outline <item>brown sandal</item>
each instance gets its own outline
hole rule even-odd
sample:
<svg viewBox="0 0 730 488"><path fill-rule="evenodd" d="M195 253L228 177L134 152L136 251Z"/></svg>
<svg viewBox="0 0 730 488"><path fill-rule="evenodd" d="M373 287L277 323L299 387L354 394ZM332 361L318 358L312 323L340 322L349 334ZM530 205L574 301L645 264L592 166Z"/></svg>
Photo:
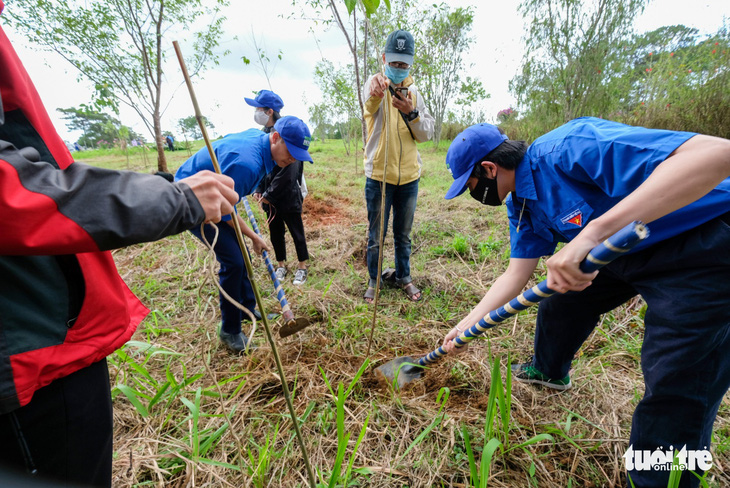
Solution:
<svg viewBox="0 0 730 488"><path fill-rule="evenodd" d="M402 286L402 288L408 296L409 300L416 302L421 300L422 294L420 290L419 290L412 282ZM418 297L415 296L418 295Z"/></svg>
<svg viewBox="0 0 730 488"><path fill-rule="evenodd" d="M374 288L369 286L366 291L363 297L364 301L369 304L373 304L375 297L375 290Z"/></svg>

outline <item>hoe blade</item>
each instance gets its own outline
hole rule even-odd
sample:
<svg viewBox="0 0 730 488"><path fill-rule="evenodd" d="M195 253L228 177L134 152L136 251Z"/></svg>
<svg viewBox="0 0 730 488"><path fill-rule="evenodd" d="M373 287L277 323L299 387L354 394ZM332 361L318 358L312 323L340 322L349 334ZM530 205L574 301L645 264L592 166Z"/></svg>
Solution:
<svg viewBox="0 0 730 488"><path fill-rule="evenodd" d="M424 368L418 364L418 359L408 356L394 359L376 368L375 372L378 377L393 385L395 389L399 389L408 384L423 377L424 372Z"/></svg>
<svg viewBox="0 0 730 488"><path fill-rule="evenodd" d="M279 330L279 334L281 338L287 337L297 333L307 327L311 325L309 319L302 317L290 321L283 325Z"/></svg>

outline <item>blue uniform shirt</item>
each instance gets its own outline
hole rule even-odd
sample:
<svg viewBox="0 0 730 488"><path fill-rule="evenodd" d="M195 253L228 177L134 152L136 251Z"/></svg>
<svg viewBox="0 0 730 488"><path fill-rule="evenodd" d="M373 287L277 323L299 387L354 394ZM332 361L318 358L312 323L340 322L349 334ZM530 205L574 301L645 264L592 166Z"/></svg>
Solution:
<svg viewBox="0 0 730 488"><path fill-rule="evenodd" d="M252 193L265 175L273 170L275 163L272 159L269 138L269 134L263 134L259 129L250 129L239 133L230 134L219 140L212 143L213 148L221 168L222 173L234 179L234 188L241 198ZM204 170L215 171L207 147L203 147L185 162L177 171L175 175L176 181ZM223 220L228 220L230 216L224 216Z"/></svg>
<svg viewBox="0 0 730 488"><path fill-rule="evenodd" d="M558 242L570 242L589 221L602 215L643 183L659 164L665 160L675 149L696 134L634 127L601 119L584 117L574 120L540 137L530 146L515 172L515 190L506 201L510 225L511 258L535 258L552 254ZM649 224L650 237L634 249L641 249L698 226L730 210L730 177L704 197Z"/></svg>

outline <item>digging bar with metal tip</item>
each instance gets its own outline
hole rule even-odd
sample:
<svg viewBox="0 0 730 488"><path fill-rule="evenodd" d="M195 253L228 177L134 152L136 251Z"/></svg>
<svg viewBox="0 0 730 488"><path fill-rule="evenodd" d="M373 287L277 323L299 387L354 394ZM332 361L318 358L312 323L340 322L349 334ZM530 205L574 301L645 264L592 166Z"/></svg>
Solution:
<svg viewBox="0 0 730 488"><path fill-rule="evenodd" d="M277 277L272 263L268 255L267 251L263 251L262 254L270 277L272 281L281 307L284 324L279 330L279 335L282 338L295 334L310 325L310 321L302 317L295 319L294 315L288 303L285 293L281 284ZM245 196L242 200L250 222L253 229L257 235L261 236L261 234L251 207Z"/></svg>
<svg viewBox="0 0 730 488"><path fill-rule="evenodd" d="M522 311L557 293L547 286L547 279L538 284L499 308L490 312L477 323L466 330L454 340L456 348L461 348L491 328L512 317ZM640 242L648 237L650 231L642 222L633 222L622 229L594 248L580 264L580 269L588 274L597 270L630 251ZM422 377L424 373L424 367L434 363L447 355L447 351L441 346L425 356L418 358L414 358L409 356L399 357L384 364L375 369L376 375L386 380L396 388L400 388Z"/></svg>
<svg viewBox="0 0 730 488"><path fill-rule="evenodd" d="M281 383L284 398L288 408L292 423L306 469L310 488L316 488L316 481L299 425L299 418L296 414L288 385L279 353L271 331L257 284L254 278L252 266L244 240L235 206L230 216L234 224L235 232L241 251L258 307L261 313L264 330L272 352ZM181 50L177 41L173 41L173 46L177 57L190 95L197 121L216 173L222 174L217 158L209 138L207 131L187 69Z"/></svg>

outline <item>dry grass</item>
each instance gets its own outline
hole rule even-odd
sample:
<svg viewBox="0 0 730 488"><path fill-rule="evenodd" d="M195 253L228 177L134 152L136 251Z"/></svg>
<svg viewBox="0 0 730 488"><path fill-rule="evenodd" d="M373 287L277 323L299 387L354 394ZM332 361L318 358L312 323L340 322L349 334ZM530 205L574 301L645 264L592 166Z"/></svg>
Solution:
<svg viewBox="0 0 730 488"><path fill-rule="evenodd" d="M114 486L218 486L307 486L306 475L270 350L259 327L254 341L259 347L248 357L232 357L218 345L216 334L219 318L217 291L206 270L212 260L200 243L187 234L114 252L121 275L155 314L141 325L134 339L181 355L153 354L136 343L123 349L128 357L112 356L112 385L124 384L153 397L168 380L195 379L174 391L170 385L144 417L120 390L115 390L115 439ZM311 196L307 198L305 225L312 262L309 281L300 288L284 283L295 314L310 316L315 324L297 335L277 341L311 461L322 483L328 483L338 447L335 400L325 383L322 371L333 386L342 381L346 387L363 363L373 311L361 302L367 275L364 261L366 232L362 174L355 176L351 162L338 164L340 156L327 147L306 170ZM356 456L349 486L386 487L468 486L468 463L460 429L467 424L472 439L481 446L493 358L500 360L505 371L508 357L522 361L531 355L535 310L493 330L465 353L445 360L427 372L426 378L397 393L376 381L370 366L344 404L344 427L350 434L347 462L366 418L369 425ZM564 394L514 383L510 440L514 445L540 432L552 432L557 440L495 456L489 487L553 486L621 486L624 481L622 455L626 451L632 411L643 390L639 363L641 302L635 301L606 317L578 354L571 374L575 387ZM370 361L374 366L398 356L424 354L438 345L445 332L463 316L506 265L504 250L508 241L504 213L484 211L465 199L445 202L442 196L447 184L442 153L425 152L426 163L414 229L413 276L424 292L424 301L411 305L400 290L383 289ZM714 486L727 486L729 406L726 398L716 424ZM450 391L442 422L404 456L404 452L438 415L437 394L445 387ZM257 259L256 281L265 298L267 312L278 308L261 260ZM457 252L453 243L457 235L472 236L465 252ZM489 237L496 243L491 251L480 251L479 244ZM227 424L203 454L205 439ZM386 246L386 260L392 260L392 243ZM192 414L198 389L199 415Z"/></svg>

